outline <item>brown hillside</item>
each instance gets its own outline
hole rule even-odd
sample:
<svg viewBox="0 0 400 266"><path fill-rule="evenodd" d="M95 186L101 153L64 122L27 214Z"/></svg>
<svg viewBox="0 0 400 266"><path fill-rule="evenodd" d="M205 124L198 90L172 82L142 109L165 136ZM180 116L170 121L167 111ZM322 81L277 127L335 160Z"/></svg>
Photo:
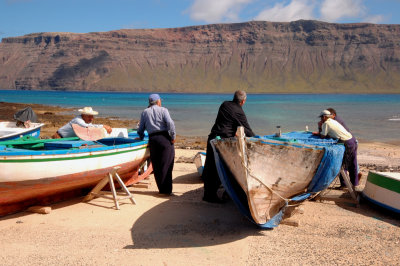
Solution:
<svg viewBox="0 0 400 266"><path fill-rule="evenodd" d="M165 29L135 29L83 34L65 33L39 33L11 38L4 38L0 45L0 89L40 90L147 91L172 92L230 92L235 89L242 88L250 92L304 93L309 92L400 93L400 25L352 24L336 24L303 20L289 23L255 22L210 25Z"/></svg>

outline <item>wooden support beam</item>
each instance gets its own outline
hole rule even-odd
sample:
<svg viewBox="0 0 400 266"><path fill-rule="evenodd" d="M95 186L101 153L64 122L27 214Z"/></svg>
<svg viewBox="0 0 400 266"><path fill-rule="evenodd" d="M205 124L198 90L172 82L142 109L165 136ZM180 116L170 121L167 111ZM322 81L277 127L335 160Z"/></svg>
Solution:
<svg viewBox="0 0 400 266"><path fill-rule="evenodd" d="M118 210L120 209L118 200L129 199L134 204L136 204L136 202L132 195L123 182L121 178L117 173L117 171L121 168L119 167L114 167L108 175L101 180L83 200L84 201L89 201L95 197L100 197L113 200L116 208ZM117 194L114 183L114 179L116 179L119 184L124 192L126 193L126 197L118 197ZM109 192L102 191L102 189L106 184L110 184L112 197L105 195L109 194Z"/></svg>
<svg viewBox="0 0 400 266"><path fill-rule="evenodd" d="M34 213L45 214L49 214L51 212L52 208L48 206L31 206L33 207L29 207L27 211Z"/></svg>
<svg viewBox="0 0 400 266"><path fill-rule="evenodd" d="M283 219L281 222L281 224L292 226L297 227L301 224L300 223L298 219L289 218L287 219Z"/></svg>

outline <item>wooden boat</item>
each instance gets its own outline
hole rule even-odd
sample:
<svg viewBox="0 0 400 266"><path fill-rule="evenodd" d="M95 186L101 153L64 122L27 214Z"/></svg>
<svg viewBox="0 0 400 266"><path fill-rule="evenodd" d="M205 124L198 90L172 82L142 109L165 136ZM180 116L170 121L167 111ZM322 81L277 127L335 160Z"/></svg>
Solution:
<svg viewBox="0 0 400 266"><path fill-rule="evenodd" d="M205 162L206 154L205 152L199 152L195 155L194 159L194 163L198 172L201 177L203 172Z"/></svg>
<svg viewBox="0 0 400 266"><path fill-rule="evenodd" d="M30 123L28 128L16 126L16 122L0 122L0 141L2 141L16 139L26 136L39 137L41 128L44 124L40 123Z"/></svg>
<svg viewBox="0 0 400 266"><path fill-rule="evenodd" d="M283 134L279 137L269 136L246 138L243 132L238 130L237 137L211 140L219 176L224 187L241 212L253 222L264 228L272 228L278 225L288 205L295 204L324 189L334 180L340 170L344 152L344 146L336 144L336 141L317 138L308 132L295 132Z"/></svg>
<svg viewBox="0 0 400 266"><path fill-rule="evenodd" d="M362 193L364 197L371 202L375 204L397 213L400 213L400 173L392 172L376 172L370 171L367 178L366 184Z"/></svg>
<svg viewBox="0 0 400 266"><path fill-rule="evenodd" d="M144 172L139 168L146 163L149 157L148 138L142 141L135 139L138 135L133 131L128 138L106 138L96 141L85 141L75 138L39 140L40 139L5 141L0 143L0 216L21 210L31 205L44 204L65 199L86 193L108 173L116 166L121 167L118 173L127 185L133 184L146 177L153 171L151 166ZM140 176L138 171L142 171Z"/></svg>

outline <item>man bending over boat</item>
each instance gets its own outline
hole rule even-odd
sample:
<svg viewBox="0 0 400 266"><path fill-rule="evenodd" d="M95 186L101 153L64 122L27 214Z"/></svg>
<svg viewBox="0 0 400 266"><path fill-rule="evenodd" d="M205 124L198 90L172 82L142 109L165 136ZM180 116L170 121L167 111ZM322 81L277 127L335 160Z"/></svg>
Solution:
<svg viewBox="0 0 400 266"><path fill-rule="evenodd" d="M164 196L168 196L172 194L172 174L174 163L175 151L174 146L176 135L175 126L173 121L170 116L168 109L161 106L161 97L157 94L151 94L149 97L149 106L142 112L139 125L137 132L141 140L145 136L144 132L146 129L149 135L150 158L153 166L156 183L160 194Z"/></svg>
<svg viewBox="0 0 400 266"><path fill-rule="evenodd" d="M246 136L249 137L255 136L248 123L247 118L242 108L246 101L247 96L245 91L238 90L234 93L234 97L232 101L226 101L221 104L214 124L208 137L207 144L206 158L202 178L204 182L204 196L202 200L213 203L223 203L223 200L218 197L217 192L221 184L217 171L215 163L214 154L210 142L218 136L224 138L234 137L238 127L243 125Z"/></svg>
<svg viewBox="0 0 400 266"><path fill-rule="evenodd" d="M357 162L357 143L355 137L341 124L337 121L333 119L333 116L329 110L325 110L320 113L321 122L322 122L321 128L321 132L313 132L314 135L318 135L322 138L330 137L334 139L338 139L340 143L344 143L345 147L345 152L343 160L345 168L349 173L351 182L355 186L359 185L359 180Z"/></svg>
<svg viewBox="0 0 400 266"><path fill-rule="evenodd" d="M65 125L58 129L56 133L51 137L54 138L59 138L76 137L76 135L73 129L72 124L76 124L82 127L87 128L89 127L104 128L107 132L109 134L111 133L112 129L110 126L106 125L96 124L92 124L95 115L98 115L98 112L93 110L92 107L85 107L82 109L77 110L81 113L81 114L72 119L72 120Z"/></svg>

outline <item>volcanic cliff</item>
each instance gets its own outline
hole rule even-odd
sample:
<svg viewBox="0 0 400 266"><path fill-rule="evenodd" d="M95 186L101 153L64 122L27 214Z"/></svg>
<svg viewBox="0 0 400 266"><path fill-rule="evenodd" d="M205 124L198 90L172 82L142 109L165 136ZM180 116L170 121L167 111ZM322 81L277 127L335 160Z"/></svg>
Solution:
<svg viewBox="0 0 400 266"><path fill-rule="evenodd" d="M275 93L400 93L400 25L358 24L335 24L316 21L301 20L288 23L278 23L258 21L243 23L210 25L163 29L129 29L81 34L71 33L38 33L3 39L0 45L0 88L5 89L32 90L63 90L161 92L231 92L239 88L244 89L248 92Z"/></svg>

